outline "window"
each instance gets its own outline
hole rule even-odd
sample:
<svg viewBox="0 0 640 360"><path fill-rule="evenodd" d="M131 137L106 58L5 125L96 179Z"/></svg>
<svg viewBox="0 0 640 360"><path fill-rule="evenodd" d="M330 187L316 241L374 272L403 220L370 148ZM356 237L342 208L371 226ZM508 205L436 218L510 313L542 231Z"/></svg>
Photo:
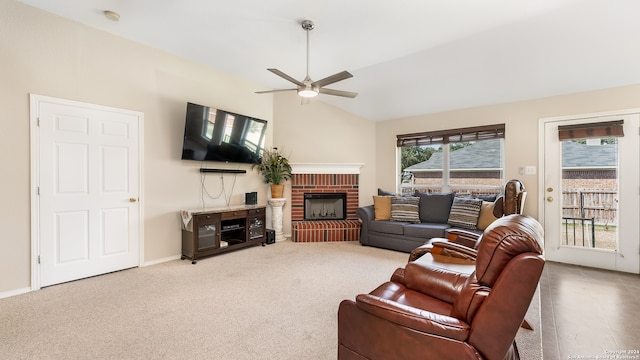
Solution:
<svg viewBox="0 0 640 360"><path fill-rule="evenodd" d="M397 135L397 144L400 154L400 187L402 193L412 193L416 190L428 192L446 192L453 191L458 194L478 196L500 194L504 180L504 144L505 128L504 124L420 133Z"/></svg>

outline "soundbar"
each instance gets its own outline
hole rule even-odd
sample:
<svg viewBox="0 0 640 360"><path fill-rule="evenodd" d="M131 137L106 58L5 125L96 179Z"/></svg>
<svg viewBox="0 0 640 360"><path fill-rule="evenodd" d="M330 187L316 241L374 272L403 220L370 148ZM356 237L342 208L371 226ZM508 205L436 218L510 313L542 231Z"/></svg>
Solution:
<svg viewBox="0 0 640 360"><path fill-rule="evenodd" d="M233 173L237 174L241 173L242 174L246 173L246 170L238 169L225 169L205 168L200 168L200 172L203 173Z"/></svg>

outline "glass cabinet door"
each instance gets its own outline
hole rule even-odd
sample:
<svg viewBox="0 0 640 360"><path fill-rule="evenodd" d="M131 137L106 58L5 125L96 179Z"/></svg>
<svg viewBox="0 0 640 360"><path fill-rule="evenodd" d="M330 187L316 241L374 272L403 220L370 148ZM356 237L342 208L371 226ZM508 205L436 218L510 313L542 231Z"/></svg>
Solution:
<svg viewBox="0 0 640 360"><path fill-rule="evenodd" d="M263 218L259 217L255 217L250 220L250 225L249 230L251 239L259 238L263 236L265 231L264 222Z"/></svg>
<svg viewBox="0 0 640 360"><path fill-rule="evenodd" d="M215 224L207 224L199 226L198 231L198 250L206 249L209 248L216 247L216 243L217 229Z"/></svg>

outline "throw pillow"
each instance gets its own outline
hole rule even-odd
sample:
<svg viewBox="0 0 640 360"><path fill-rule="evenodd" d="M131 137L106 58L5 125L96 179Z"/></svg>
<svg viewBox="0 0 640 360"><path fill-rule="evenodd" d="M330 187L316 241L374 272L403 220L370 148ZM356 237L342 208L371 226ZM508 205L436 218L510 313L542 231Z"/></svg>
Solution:
<svg viewBox="0 0 640 360"><path fill-rule="evenodd" d="M449 216L448 223L453 226L465 229L476 230L479 215L482 203L482 200L456 197L453 202Z"/></svg>
<svg viewBox="0 0 640 360"><path fill-rule="evenodd" d="M391 216L391 196L373 196L374 206L374 212L375 220L390 220Z"/></svg>
<svg viewBox="0 0 640 360"><path fill-rule="evenodd" d="M494 203L492 202L483 201L482 203L480 212L477 224L477 230L484 230L493 222L498 219L493 214L494 207Z"/></svg>
<svg viewBox="0 0 640 360"><path fill-rule="evenodd" d="M454 193L438 193L432 194L416 191L415 195L419 197L419 217L421 222L432 223L439 223L443 224L447 223L454 197Z"/></svg>
<svg viewBox="0 0 640 360"><path fill-rule="evenodd" d="M419 212L419 198L417 197L404 196L402 197L395 196L391 198L391 221L397 221L415 223L420 223Z"/></svg>

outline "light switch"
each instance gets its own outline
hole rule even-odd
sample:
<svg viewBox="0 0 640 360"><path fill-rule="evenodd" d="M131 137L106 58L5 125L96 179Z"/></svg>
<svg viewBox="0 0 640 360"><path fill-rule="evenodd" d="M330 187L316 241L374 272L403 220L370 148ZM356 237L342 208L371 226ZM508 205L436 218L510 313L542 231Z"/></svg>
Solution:
<svg viewBox="0 0 640 360"><path fill-rule="evenodd" d="M526 166L525 169L525 174L528 175L535 175L536 173L536 166Z"/></svg>

